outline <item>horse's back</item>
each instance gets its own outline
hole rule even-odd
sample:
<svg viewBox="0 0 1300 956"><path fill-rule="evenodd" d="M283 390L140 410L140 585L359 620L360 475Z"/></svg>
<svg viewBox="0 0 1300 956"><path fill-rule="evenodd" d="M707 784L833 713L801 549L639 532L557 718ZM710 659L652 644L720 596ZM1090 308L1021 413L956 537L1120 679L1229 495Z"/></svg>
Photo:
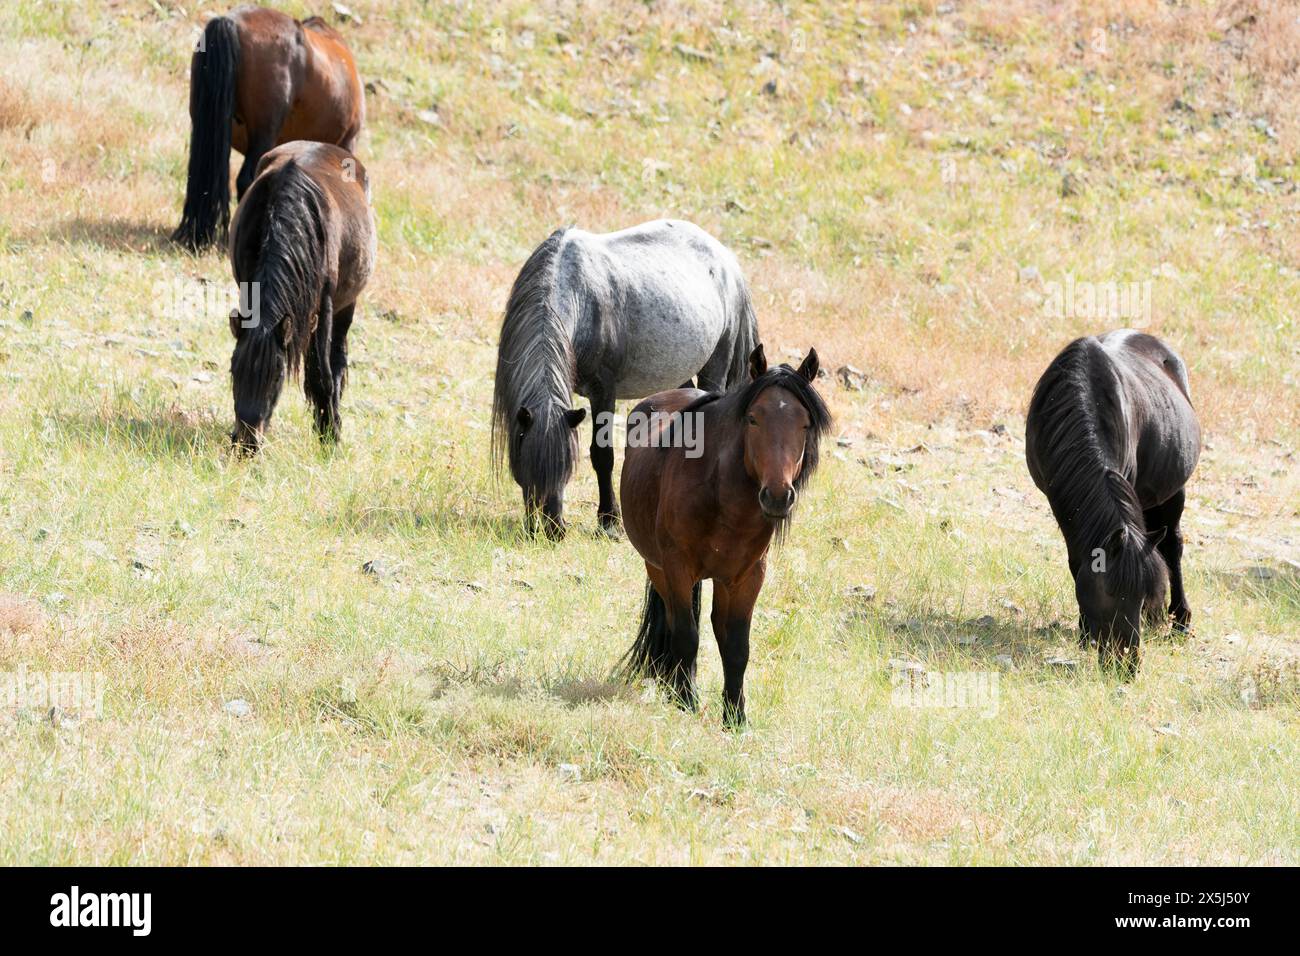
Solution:
<svg viewBox="0 0 1300 956"><path fill-rule="evenodd" d="M1103 334L1096 339L1115 361L1124 363L1128 356L1144 360L1155 368L1177 388L1190 404L1190 384L1186 366L1182 359L1167 343L1153 335L1132 329L1122 329Z"/></svg>
<svg viewBox="0 0 1300 956"><path fill-rule="evenodd" d="M1097 336L1086 336L1069 343L1054 360L1037 384L1026 421L1026 461L1035 484L1047 494L1057 477L1054 473L1076 461L1059 446L1071 432L1066 416L1087 414L1093 422L1086 428L1075 428L1080 442L1088 434L1099 436L1109 467L1134 478L1134 485L1145 508L1161 503L1184 486L1199 457L1200 431L1191 403L1185 363L1167 344L1152 335L1132 330L1117 330Z"/></svg>
<svg viewBox="0 0 1300 956"><path fill-rule="evenodd" d="M240 80L236 94L236 121L233 132L233 146L246 153L250 132L280 123L274 142L278 145L297 140L310 140L348 146L355 140L364 118L364 95L353 57L340 35L317 16L301 22L279 11L247 5L229 13L240 35Z"/></svg>
<svg viewBox="0 0 1300 956"><path fill-rule="evenodd" d="M375 256L376 236L368 198L368 174L358 159L342 148L327 143L295 141L276 147L265 154L258 166L257 175L236 212L231 242L236 278L245 281L240 271L248 271L247 239L258 240L247 231L254 225L250 220L268 207L275 192L281 188L284 175L303 174L313 183L321 198L322 225L326 236L327 268L334 286L333 297L337 308L352 303L369 280Z"/></svg>
<svg viewBox="0 0 1300 956"><path fill-rule="evenodd" d="M303 108L295 110L286 125L282 141L290 139L315 139L350 148L364 123L364 93L353 55L340 34L317 16L303 22L303 35L307 46L306 74L303 86Z"/></svg>
<svg viewBox="0 0 1300 956"><path fill-rule="evenodd" d="M1189 380L1185 363L1167 343L1147 333L1125 329L1107 333L1097 338L1125 391L1125 404L1136 446L1137 478L1135 485L1145 507L1160 503L1182 487L1194 469L1199 457L1200 443L1199 423L1191 404Z"/></svg>
<svg viewBox="0 0 1300 956"><path fill-rule="evenodd" d="M575 229L568 232L557 275L559 287L583 287L589 294L592 307L587 316L594 328L576 331L594 341L616 345L619 352L614 385L617 398L639 398L692 376L705 366L737 318L738 305L744 281L733 253L702 229L684 221L657 220L613 233L595 234Z"/></svg>

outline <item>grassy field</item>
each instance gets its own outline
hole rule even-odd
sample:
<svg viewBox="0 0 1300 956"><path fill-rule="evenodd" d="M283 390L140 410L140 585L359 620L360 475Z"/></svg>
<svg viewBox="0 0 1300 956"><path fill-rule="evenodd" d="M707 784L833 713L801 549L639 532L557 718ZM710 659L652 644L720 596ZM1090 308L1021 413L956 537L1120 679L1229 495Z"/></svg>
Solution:
<svg viewBox="0 0 1300 956"><path fill-rule="evenodd" d="M488 4L349 0L352 18L295 0L276 6L339 20L371 90L360 153L374 181L381 259L354 330L341 448L321 451L298 388L286 388L265 453L254 463L231 458L227 261L217 252L191 258L168 244L184 191L189 50L203 11L164 0L0 4L0 673L77 671L103 675L103 710L0 705L0 863L1300 863L1300 342L1297 338L1300 10L1295 3L1005 2ZM662 215L693 219L735 249L750 279L769 356L787 358L815 344L829 370L853 365L862 378L822 380L836 432L758 604L748 685L749 730L722 731L718 655L707 635L701 649L702 713L684 715L653 694L606 681L636 629L645 574L631 546L595 535L595 483L585 460L569 493L570 538L558 545L521 539L516 487L491 475L487 431L496 333L511 280L532 247L559 224L610 230ZM1167 338L1188 362L1207 441L1184 520L1194 635L1149 634L1139 680L1116 687L1073 642L1074 604L1061 539L1023 464L1023 415L1033 381L1071 336L1137 323ZM904 706L895 683L906 666L982 680L997 696L980 708ZM1064 283L1138 283L1139 315L1051 305ZM164 308L176 288L209 295L192 308Z"/></svg>

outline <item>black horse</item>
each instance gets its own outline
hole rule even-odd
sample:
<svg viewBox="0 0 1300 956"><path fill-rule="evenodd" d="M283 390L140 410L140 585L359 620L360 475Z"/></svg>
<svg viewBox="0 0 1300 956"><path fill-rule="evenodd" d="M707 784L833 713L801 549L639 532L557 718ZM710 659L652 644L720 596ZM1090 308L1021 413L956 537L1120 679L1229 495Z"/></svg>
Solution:
<svg viewBox="0 0 1300 956"><path fill-rule="evenodd" d="M1186 365L1165 343L1146 333L1122 330L1072 341L1049 366L1035 388L1026 422L1026 459L1033 481L1046 496L1065 539L1080 612L1081 642L1096 638L1102 666L1117 668L1126 679L1137 673L1141 620L1162 617L1166 590L1170 597L1169 611L1177 628L1187 630L1192 619L1180 574L1183 539L1179 524L1185 501L1184 487L1198 462L1201 432L1191 404Z"/></svg>

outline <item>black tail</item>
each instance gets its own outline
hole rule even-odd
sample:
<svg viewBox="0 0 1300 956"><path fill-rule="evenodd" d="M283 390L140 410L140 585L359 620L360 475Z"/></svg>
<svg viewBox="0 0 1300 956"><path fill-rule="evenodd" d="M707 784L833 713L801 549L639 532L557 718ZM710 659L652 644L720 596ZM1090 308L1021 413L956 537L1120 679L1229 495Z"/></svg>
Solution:
<svg viewBox="0 0 1300 956"><path fill-rule="evenodd" d="M181 222L171 239L195 251L211 246L220 238L223 242L229 229L231 131L234 112L236 74L239 61L239 41L235 23L227 17L216 17L206 25L200 47L193 56L191 72L191 104L192 126L186 194Z"/></svg>
<svg viewBox="0 0 1300 956"><path fill-rule="evenodd" d="M732 358L728 371L728 377L723 390L735 387L747 381L750 355L759 342L757 319L747 286L742 283L738 304L739 308L739 326L733 347Z"/></svg>
<svg viewBox="0 0 1300 956"><path fill-rule="evenodd" d="M621 659L616 675L624 681L631 682L646 676L666 681L671 678L675 660L671 647L671 639L666 604L652 583L647 581L642 620L635 642ZM697 582L692 589L692 609L695 621L698 627L701 599L701 583Z"/></svg>

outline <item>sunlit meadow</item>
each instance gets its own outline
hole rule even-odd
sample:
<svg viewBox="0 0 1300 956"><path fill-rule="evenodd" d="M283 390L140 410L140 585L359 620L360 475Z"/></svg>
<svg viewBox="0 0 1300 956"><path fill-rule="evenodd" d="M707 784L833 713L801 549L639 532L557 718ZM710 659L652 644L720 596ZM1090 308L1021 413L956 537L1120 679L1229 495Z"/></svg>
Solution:
<svg viewBox="0 0 1300 956"><path fill-rule="evenodd" d="M700 3L276 3L299 17L320 12L345 34L367 83L369 124L358 150L373 179L381 258L353 328L341 447L320 449L298 386L286 388L265 453L252 463L229 455L229 266L219 252L192 258L168 243L184 194L189 50L210 2L14 0L0 9L0 676L26 671L102 674L103 709L0 700L0 863L1300 863L1300 345L1297 341L1300 9L1295 3L1036 2ZM736 251L753 287L768 355L784 361L817 346L836 427L755 616L746 732L721 728L721 672L707 628L701 647L702 712L683 714L651 691L607 680L636 630L645 572L632 547L596 535L596 484L584 460L568 495L572 534L558 546L521 537L517 489L490 467L488 421L497 329L511 280L533 246L560 224L610 230L660 216L693 219ZM1194 634L1148 633L1140 678L1116 686L1075 643L1073 594L1061 539L1023 464L1023 414L1036 376L1072 336L1128 324L1162 334L1187 360L1206 443L1184 521ZM975 675L975 702L923 692Z"/></svg>

